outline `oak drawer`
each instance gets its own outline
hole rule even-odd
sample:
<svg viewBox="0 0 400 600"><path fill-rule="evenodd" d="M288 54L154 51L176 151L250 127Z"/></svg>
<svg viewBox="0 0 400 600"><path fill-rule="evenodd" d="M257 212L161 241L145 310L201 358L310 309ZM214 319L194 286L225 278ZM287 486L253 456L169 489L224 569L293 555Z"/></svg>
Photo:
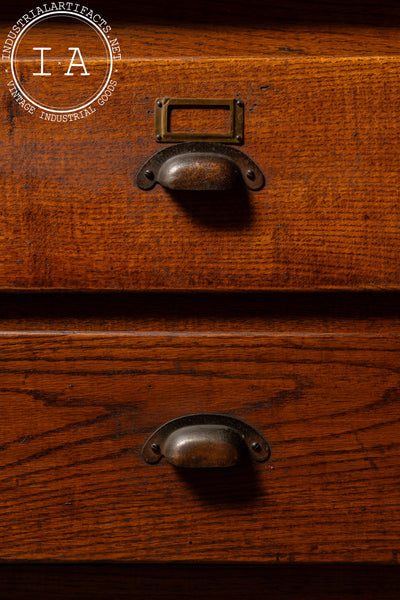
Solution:
<svg viewBox="0 0 400 600"><path fill-rule="evenodd" d="M122 58L117 65L115 92L109 102L90 117L72 122L50 122L25 112L12 98L4 80L0 114L1 147L0 289L129 290L398 289L400 280L399 256L399 162L397 148L400 126L400 60L396 53L396 28L372 27L366 31L337 25L327 32L321 25L307 28L298 21L283 23L279 32L258 7L251 24L227 22L225 47L217 31L200 29L188 38L184 24L167 22L165 14L152 13L153 25L143 16L131 14L126 24L116 23L112 32L120 37ZM152 191L139 191L134 178L147 159L163 146L154 139L154 102L159 96L195 98L240 98L244 103L244 143L241 149L261 167L267 183L259 192L172 193L157 185ZM43 91L62 98L69 92L64 78L38 77ZM48 45L63 48L75 30L66 26L49 31ZM33 67L28 59L20 69L27 80ZM184 117L185 127L196 129L196 122ZM88 63L89 70L98 68L100 59ZM155 46L149 42L158 22ZM222 3L222 18L227 18L228 8ZM259 13L262 26L254 28ZM200 44L201 34L209 43ZM233 38L234 30L243 44Z"/></svg>
<svg viewBox="0 0 400 600"><path fill-rule="evenodd" d="M399 506L399 335L299 334L50 334L34 333L1 335L0 401L2 406L0 468L1 503L0 556L2 560L37 559L87 560L260 562L285 561L308 562L389 562L396 559L400 529ZM251 468L245 465L223 470L178 470L163 461L152 467L141 460L140 447L154 429L169 419L192 412L222 412L245 419L262 431L272 446L271 461Z"/></svg>

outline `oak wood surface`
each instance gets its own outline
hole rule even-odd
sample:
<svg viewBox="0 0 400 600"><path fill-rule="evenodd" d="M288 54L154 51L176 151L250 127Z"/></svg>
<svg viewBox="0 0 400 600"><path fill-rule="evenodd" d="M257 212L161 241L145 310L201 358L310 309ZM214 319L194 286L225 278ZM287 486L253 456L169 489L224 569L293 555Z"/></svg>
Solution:
<svg viewBox="0 0 400 600"><path fill-rule="evenodd" d="M344 57L367 56L389 56L398 55L400 51L400 43L398 29L400 17L397 24L392 23L388 26L380 26L376 24L325 24L297 22L280 22L275 21L257 22L228 23L222 18L212 22L184 22L162 19L134 19L130 22L120 20L124 12L122 8L119 12L107 10L104 14L112 26L112 39L117 38L124 58L191 57L211 57L320 56L339 56ZM58 45L68 48L68 36L77 36L77 24L67 22L60 27L53 23L46 35L46 44L52 48ZM5 40L15 22L0 22L0 40ZM32 30L32 39L38 47L43 40L43 33ZM89 40L85 40L85 49L96 53L96 45ZM18 19L22 14L13 10L14 20Z"/></svg>
<svg viewBox="0 0 400 600"><path fill-rule="evenodd" d="M0 425L0 556L2 560L83 560L239 562L397 562L400 527L399 496L399 336L374 334L132 334L3 334L0 338L0 399L2 410ZM272 455L270 462L250 468L246 465L226 471L176 471L164 461L151 467L140 459L140 447L151 432L168 419L194 412L225 412L245 419L260 429L271 443Z"/></svg>
<svg viewBox="0 0 400 600"><path fill-rule="evenodd" d="M0 515L0 600L19 598L247 597L399 600L398 550L399 527L398 294L198 294L2 295L0 310ZM398 187L399 36L400 14L397 2L281 1L119 2L96 2L118 36L123 57L112 102L89 119L63 127L34 120L12 103L5 87L9 74L2 73L3 93L0 98L0 286L3 290L56 289L171 290L254 289L399 289ZM244 150L267 172L267 187L262 193L198 199L139 193L134 184L135 171L158 146L152 139L153 101L157 95L233 95L245 99L246 135ZM272 462L252 470L180 475L164 463L152 468L140 463L139 448L148 434L165 419L200 410L225 411L248 419L268 435L273 448ZM1 39L31 2L17 1L1 8ZM153 565L9 563L30 560L87 560L156 561ZM49 44L61 48L69 38L69 27L50 30ZM322 561L381 561L394 566L317 565ZM170 561L235 562L235 566L163 565ZM261 567L242 565L249 561L275 564Z"/></svg>
<svg viewBox="0 0 400 600"><path fill-rule="evenodd" d="M73 564L19 564L0 565L0 573L2 589L2 600L54 600L55 596L59 600L124 600L148 598L155 599L167 599L222 600L226 599L237 600L269 597L273 600L375 600L397 600L400 593L400 570L398 566L358 565L278 565L229 567L225 565L138 565L93 563Z"/></svg>
<svg viewBox="0 0 400 600"><path fill-rule="evenodd" d="M4 90L0 122L2 163L1 172L2 206L0 214L0 286L4 289L337 289L399 289L399 161L397 149L400 107L399 58L289 58L264 59L129 60L119 65L118 86L108 106L99 108L94 116L74 123L50 123L24 113ZM150 192L138 191L133 178L146 159L161 146L153 140L153 102L158 95L189 97L241 97L245 103L245 152L258 163L268 180L263 191L252 193L170 194L159 187ZM55 96L66 94L64 84L54 91Z"/></svg>

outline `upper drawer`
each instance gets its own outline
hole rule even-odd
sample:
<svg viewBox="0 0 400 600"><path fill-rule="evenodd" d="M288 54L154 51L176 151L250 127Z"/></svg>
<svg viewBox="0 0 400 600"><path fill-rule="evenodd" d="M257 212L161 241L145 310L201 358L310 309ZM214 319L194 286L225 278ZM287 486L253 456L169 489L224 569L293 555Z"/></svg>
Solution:
<svg viewBox="0 0 400 600"><path fill-rule="evenodd" d="M131 37L126 36L121 44L122 60L117 63L111 80L118 82L110 99L87 117L65 122L46 121L38 108L32 116L12 98L6 83L11 80L9 72L3 82L0 129L1 133L0 288L89 289L249 289L398 288L400 283L399 174L398 140L400 127L400 58L393 56L301 56L299 52L285 52L286 56L214 58L137 58ZM261 191L205 192L170 192L158 185L151 191L139 190L134 180L139 169L154 152L166 147L154 138L154 102L159 96L194 98L241 98L244 103L244 142L241 149L260 166L267 182ZM43 77L35 77L41 97L69 98L72 77ZM20 65L20 75L26 82L40 65L28 60ZM197 129L196 116L186 114L176 128ZM62 48L63 33L55 29L47 44ZM87 62L87 71L96 72L100 59ZM206 124L213 128L211 114L206 115Z"/></svg>

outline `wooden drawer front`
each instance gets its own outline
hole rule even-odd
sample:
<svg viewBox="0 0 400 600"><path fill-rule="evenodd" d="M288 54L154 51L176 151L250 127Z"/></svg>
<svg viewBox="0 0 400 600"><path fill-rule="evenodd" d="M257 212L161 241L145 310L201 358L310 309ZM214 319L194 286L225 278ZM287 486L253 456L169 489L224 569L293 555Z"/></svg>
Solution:
<svg viewBox="0 0 400 600"><path fill-rule="evenodd" d="M0 399L3 414L0 423L0 558L5 560L30 559L92 560L96 559L170 561L389 561L396 560L400 530L399 363L400 336L355 335L173 334L34 334L1 336ZM176 470L164 460L156 466L145 465L140 456L141 445L153 430L167 420L192 412L224 412L245 419L261 430L272 445L271 461L250 470L246 465L222 471Z"/></svg>
<svg viewBox="0 0 400 600"><path fill-rule="evenodd" d="M99 107L94 116L70 123L49 123L26 113L4 93L0 121L1 140L0 283L1 288L91 289L244 289L399 288L399 169L398 148L400 104L399 57L294 57L213 59L128 59L119 64L118 85L108 106ZM150 155L165 146L154 141L154 100L161 95L177 97L240 97L245 103L245 142L242 149L262 168L267 184L260 192L198 193L171 194L159 186L148 192L137 189L134 176ZM50 85L49 76L41 85Z"/></svg>

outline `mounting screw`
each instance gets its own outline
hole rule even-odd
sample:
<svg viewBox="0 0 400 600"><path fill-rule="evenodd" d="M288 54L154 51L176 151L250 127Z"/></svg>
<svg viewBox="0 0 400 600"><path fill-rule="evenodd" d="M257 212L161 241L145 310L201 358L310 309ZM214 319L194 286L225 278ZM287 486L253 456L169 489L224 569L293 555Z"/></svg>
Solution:
<svg viewBox="0 0 400 600"><path fill-rule="evenodd" d="M157 454L161 453L160 452L160 446L158 444L154 443L151 446L152 451Z"/></svg>
<svg viewBox="0 0 400 600"><path fill-rule="evenodd" d="M154 179L154 173L150 170L146 170L144 174L147 179L152 180Z"/></svg>
<svg viewBox="0 0 400 600"><path fill-rule="evenodd" d="M242 141L242 137L241 135L237 135L236 138L237 141L240 142Z"/></svg>
<svg viewBox="0 0 400 600"><path fill-rule="evenodd" d="M156 136L156 140L159 141L161 141L162 138L160 134L157 134Z"/></svg>
<svg viewBox="0 0 400 600"><path fill-rule="evenodd" d="M242 107L244 103L242 102L244 101L238 100L237 99L236 104L240 107Z"/></svg>
<svg viewBox="0 0 400 600"><path fill-rule="evenodd" d="M246 174L248 179L253 180L251 181L255 180L255 172L253 170L249 169Z"/></svg>
<svg viewBox="0 0 400 600"><path fill-rule="evenodd" d="M157 105L160 109L162 106L162 100L160 99L159 98L156 102Z"/></svg>
<svg viewBox="0 0 400 600"><path fill-rule="evenodd" d="M253 442L251 446L252 450L255 452L259 453L262 449L261 445L257 442Z"/></svg>

